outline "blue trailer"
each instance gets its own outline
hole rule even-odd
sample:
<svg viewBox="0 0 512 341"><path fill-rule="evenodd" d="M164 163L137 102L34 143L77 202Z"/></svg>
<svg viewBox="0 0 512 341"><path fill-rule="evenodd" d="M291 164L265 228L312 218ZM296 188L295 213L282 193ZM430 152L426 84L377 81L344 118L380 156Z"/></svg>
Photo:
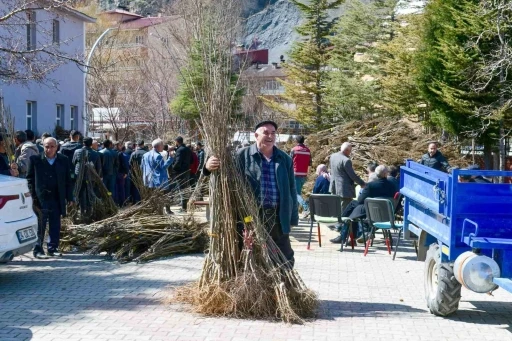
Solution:
<svg viewBox="0 0 512 341"><path fill-rule="evenodd" d="M418 260L425 261L424 279L426 300L431 313L441 316L446 316L458 310L462 285L473 291L482 293L495 291L498 286L512 293L512 184L461 182L461 178L488 176L492 177L503 176L512 177L512 172L468 170L455 169L449 174L438 171L409 160L400 171L401 192L404 197L404 238L414 240L417 244Z"/></svg>

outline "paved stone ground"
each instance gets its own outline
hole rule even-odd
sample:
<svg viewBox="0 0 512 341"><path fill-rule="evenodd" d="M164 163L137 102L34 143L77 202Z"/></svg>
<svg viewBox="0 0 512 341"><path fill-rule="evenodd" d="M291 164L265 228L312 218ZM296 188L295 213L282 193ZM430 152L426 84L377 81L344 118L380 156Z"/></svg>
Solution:
<svg viewBox="0 0 512 341"><path fill-rule="evenodd" d="M11 264L0 266L0 340L42 340L46 341L91 340L101 341L122 340L357 340L512 340L512 295L500 289L492 296L477 294L464 290L460 310L450 318L435 317L426 310L423 286L423 263L414 261L414 252L408 243L400 250L394 263L377 238L375 250L363 258L361 245L354 251L337 252L339 247L327 241L336 235L325 227L322 228L323 246L319 248L315 238L312 250L306 251L308 229L305 225L296 229L293 234L296 253L296 266L306 283L319 294L321 305L318 318L303 325L288 325L276 322L242 320L222 318L206 318L186 311L186 307L161 303L172 293L172 287L198 279L202 262L202 255L179 256L146 264L118 264L99 257L74 254L53 260L34 260L29 255L16 258Z"/></svg>

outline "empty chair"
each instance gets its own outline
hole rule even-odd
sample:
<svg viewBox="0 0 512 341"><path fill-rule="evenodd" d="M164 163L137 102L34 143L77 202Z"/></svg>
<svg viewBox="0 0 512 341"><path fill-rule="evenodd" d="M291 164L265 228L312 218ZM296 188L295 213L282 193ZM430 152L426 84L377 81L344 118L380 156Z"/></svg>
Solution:
<svg viewBox="0 0 512 341"><path fill-rule="evenodd" d="M368 222L370 226L371 230L370 236L374 235L376 229L381 229L384 235L388 253L391 254L391 243L390 239L391 235L391 230L398 230L398 236L394 251L393 260L395 259L403 228L403 224L395 222L394 204L393 204L392 200L383 198L367 198L365 201L365 208ZM366 242L364 256L366 256L372 241L370 237Z"/></svg>
<svg viewBox="0 0 512 341"><path fill-rule="evenodd" d="M316 221L319 245L321 248L321 242L320 223L335 223L342 224L342 198L336 195L322 194L311 194L309 198L310 217L310 231L307 249L310 249L310 245L313 231L313 225Z"/></svg>

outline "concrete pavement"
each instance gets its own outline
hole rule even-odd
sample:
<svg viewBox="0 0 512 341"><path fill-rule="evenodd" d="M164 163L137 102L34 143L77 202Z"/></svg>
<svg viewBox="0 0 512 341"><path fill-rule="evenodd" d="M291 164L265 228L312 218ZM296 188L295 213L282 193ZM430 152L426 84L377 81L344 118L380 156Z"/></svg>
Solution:
<svg viewBox="0 0 512 341"><path fill-rule="evenodd" d="M414 252L410 244L406 243L393 262L379 239L375 243L376 247L364 258L361 245L354 251L337 252L339 245L330 244L328 240L336 235L327 228L322 226L323 246L318 248L315 232L311 251L306 250L308 226L304 221L293 233L293 243L296 254L296 267L307 285L318 293L321 301L318 318L303 325L291 325L275 322L203 317L188 311L186 306L163 304L164 300L171 295L174 287L196 280L201 272L202 255L178 256L145 264L118 264L98 256L71 254L60 259L36 260L27 255L16 259L7 265L0 266L0 340L78 341L83 340L107 341L122 340L231 340L437 340L512 340L512 295L500 289L491 296L473 293L463 289L460 310L449 318L434 317L426 309L423 286L423 263L414 261Z"/></svg>

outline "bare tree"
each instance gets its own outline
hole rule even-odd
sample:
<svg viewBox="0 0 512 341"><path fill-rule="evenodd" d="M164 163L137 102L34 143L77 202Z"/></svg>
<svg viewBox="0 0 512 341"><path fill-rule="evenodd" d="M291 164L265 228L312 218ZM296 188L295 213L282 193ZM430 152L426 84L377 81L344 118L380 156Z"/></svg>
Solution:
<svg viewBox="0 0 512 341"><path fill-rule="evenodd" d="M57 86L55 81L48 77L50 73L64 63L73 62L83 66L83 56L79 54L72 55L63 51L63 47L71 41L80 37L75 37L62 41L55 41L53 33L52 19L60 15L72 12L76 13L70 6L73 1L65 0L2 0L0 4L0 79L4 82L26 83L30 81L44 82L52 86Z"/></svg>
<svg viewBox="0 0 512 341"><path fill-rule="evenodd" d="M180 29L183 19L175 15L170 14L165 22L152 28L148 45L149 57L140 64L146 83L146 89L149 101L145 116L152 122L151 129L154 135L163 137L167 134L177 135L186 122L178 116L172 113L169 104L177 93L179 68L185 60L185 53L182 46L182 33ZM165 11L171 11L168 7Z"/></svg>
<svg viewBox="0 0 512 341"><path fill-rule="evenodd" d="M96 108L94 117L89 113L88 119L92 130L109 130L116 139L124 140L129 137L156 137L167 138L171 133L175 134L183 128L183 120L171 114L169 104L176 92L177 82L177 61L180 57L178 52L181 42L176 42L171 33L178 29L180 19L175 16L155 19L154 25L140 29L125 29L122 23L109 22L107 17L100 16L97 23L88 28L88 43L90 47L102 33L109 29L108 34L98 46L91 60L90 76L88 81L89 91L88 97L89 107ZM87 11L98 11L96 4L87 6Z"/></svg>

